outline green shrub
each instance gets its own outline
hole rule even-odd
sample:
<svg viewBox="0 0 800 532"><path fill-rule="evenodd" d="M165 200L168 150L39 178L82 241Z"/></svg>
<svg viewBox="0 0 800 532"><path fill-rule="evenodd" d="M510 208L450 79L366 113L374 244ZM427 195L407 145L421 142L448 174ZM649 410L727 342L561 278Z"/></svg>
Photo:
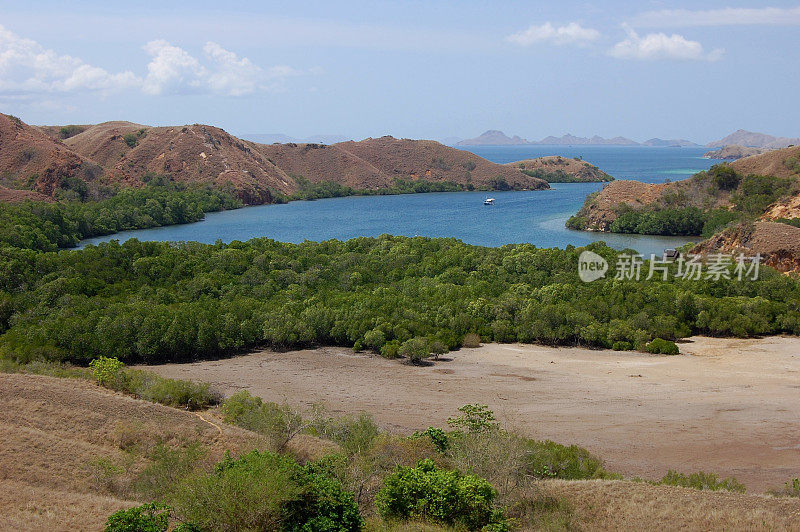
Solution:
<svg viewBox="0 0 800 532"><path fill-rule="evenodd" d="M237 531L241 530L324 531L356 531L361 529L363 522L351 494L343 490L339 482L327 476L312 463L303 468L290 457L268 452L253 451L237 459L228 456L218 465L213 473L196 476L181 483L174 497L176 515L204 530Z"/></svg>
<svg viewBox="0 0 800 532"><path fill-rule="evenodd" d="M451 526L460 526L473 531L493 524L501 526L505 523L501 510L496 509L493 504L498 492L485 479L472 475L463 475L457 471L438 470L432 460L425 459L419 462L417 467L398 467L395 472L384 479L382 488L376 498L376 505L381 516L386 520L399 519L419 519Z"/></svg>
<svg viewBox="0 0 800 532"><path fill-rule="evenodd" d="M499 427L493 412L489 409L487 405L479 404L469 404L461 407L457 410L463 414L456 417L452 417L447 420L448 424L457 430L461 430L470 433L477 433L497 430Z"/></svg>
<svg viewBox="0 0 800 532"><path fill-rule="evenodd" d="M272 402L263 402L261 398L252 396L248 391L244 390L233 395L222 404L223 417L226 422L266 435L277 449L281 449L305 426L301 415L295 411L287 404L280 405Z"/></svg>
<svg viewBox="0 0 800 532"><path fill-rule="evenodd" d="M719 479L717 475L712 473L706 473L702 471L688 475L669 470L667 474L655 484L658 484L686 487L698 490L708 490L715 491L722 490L745 493L746 487L733 477L723 479Z"/></svg>
<svg viewBox="0 0 800 532"><path fill-rule="evenodd" d="M103 386L113 387L119 383L122 378L125 364L116 358L102 356L93 360L89 364L93 377L97 383Z"/></svg>
<svg viewBox="0 0 800 532"><path fill-rule="evenodd" d="M106 524L105 532L165 532L169 525L170 507L157 503L151 503L140 506L116 512L109 517Z"/></svg>
<svg viewBox="0 0 800 532"><path fill-rule="evenodd" d="M783 497L800 497L800 478L795 478L790 481L786 483L783 487L769 490L768 493L774 496Z"/></svg>
<svg viewBox="0 0 800 532"><path fill-rule="evenodd" d="M411 436L414 438L421 438L425 437L429 438L439 452L444 452L448 450L449 446L449 438L446 432L439 428L433 427L429 427L424 431L417 431Z"/></svg>
<svg viewBox="0 0 800 532"><path fill-rule="evenodd" d="M398 354L403 357L407 358L410 363L414 364L418 364L429 357L431 353L428 341L426 338L416 337L408 340L399 346Z"/></svg>
<svg viewBox="0 0 800 532"><path fill-rule="evenodd" d="M68 126L61 127L59 131L59 138L63 140L70 138L84 131L86 129L77 125L66 125Z"/></svg>
<svg viewBox="0 0 800 532"><path fill-rule="evenodd" d="M171 493L179 482L195 471L206 454L205 450L197 441L182 447L173 448L163 443L158 443L148 455L149 463L137 476L132 486L136 492L151 500L161 500Z"/></svg>
<svg viewBox="0 0 800 532"><path fill-rule="evenodd" d="M645 346L645 351L649 353L658 354L675 355L679 354L679 347L673 342L659 338L655 338Z"/></svg>
<svg viewBox="0 0 800 532"><path fill-rule="evenodd" d="M139 143L140 139L146 136L146 129L140 129L135 132L124 134L123 138L125 142L128 147L132 148L136 147Z"/></svg>
<svg viewBox="0 0 800 532"><path fill-rule="evenodd" d="M527 440L525 445L526 451L525 467L528 474L541 478L557 478L569 480L577 480L599 478L608 478L608 473L604 470L602 460L583 448L575 445L566 446L547 440L543 441Z"/></svg>
<svg viewBox="0 0 800 532"><path fill-rule="evenodd" d="M380 349L380 355L385 358L389 359L393 359L398 358L399 354L400 342L396 340L392 340L385 343Z"/></svg>
<svg viewBox="0 0 800 532"><path fill-rule="evenodd" d="M191 381L163 378L159 377L148 387L137 391L138 395L144 399L168 406L184 408L190 410L202 410L219 403L220 395L211 389L210 383L196 383Z"/></svg>
<svg viewBox="0 0 800 532"><path fill-rule="evenodd" d="M626 341L617 341L612 344L612 349L616 351L625 351L633 349L633 347L631 343Z"/></svg>
<svg viewBox="0 0 800 532"><path fill-rule="evenodd" d="M723 164L719 164L711 167L708 171L708 175L712 177L713 182L716 187L721 190L733 190L737 188L741 180L741 176L730 166Z"/></svg>
<svg viewBox="0 0 800 532"><path fill-rule="evenodd" d="M441 341L439 340L432 340L429 345L429 350L433 357L438 360L440 356L447 353L448 349L446 345Z"/></svg>
<svg viewBox="0 0 800 532"><path fill-rule="evenodd" d="M346 415L333 418L322 418L314 420L312 426L318 435L331 440L340 445L347 454L363 454L369 450L378 436L380 431L372 416L366 412L362 412L358 416Z"/></svg>
<svg viewBox="0 0 800 532"><path fill-rule="evenodd" d="M386 339L384 334L381 330L376 328L369 331L364 335L363 341L363 345L376 351L380 351L382 347L386 344Z"/></svg>

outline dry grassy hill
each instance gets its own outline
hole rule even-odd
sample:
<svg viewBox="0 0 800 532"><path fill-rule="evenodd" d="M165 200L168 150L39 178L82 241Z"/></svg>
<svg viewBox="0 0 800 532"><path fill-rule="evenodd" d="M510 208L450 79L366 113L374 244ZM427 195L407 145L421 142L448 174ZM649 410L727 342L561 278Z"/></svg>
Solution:
<svg viewBox="0 0 800 532"><path fill-rule="evenodd" d="M194 413L162 406L114 393L86 381L29 375L0 374L0 501L0 522L3 530L101 530L107 516L116 510L144 503L115 497L98 464L98 459L125 459L127 449L152 446L159 441L177 445L181 441L199 441L209 452L208 461L218 461L226 449L237 452L263 447L263 441L255 434L220 422L212 412ZM549 481L542 484L546 493L565 498L573 509L572 524L579 529L606 530L623 529L656 530L719 529L734 530L790 530L800 520L800 500L771 498L765 496L702 492L688 489L629 482L585 481ZM144 465L134 461L126 467L140 468Z"/></svg>
<svg viewBox="0 0 800 532"><path fill-rule="evenodd" d="M100 168L85 159L60 142L53 139L39 129L28 125L11 115L0 114L0 185L12 189L25 189L34 191L46 196L51 196L64 180L76 177L88 181L98 178L102 172ZM4 190L0 198L11 201L39 197L28 193L20 193Z"/></svg>
<svg viewBox="0 0 800 532"><path fill-rule="evenodd" d="M140 186L148 174L169 174L176 182L205 184L231 189L247 204L270 203L276 194L290 195L303 189L306 183L334 182L351 188L372 190L393 187L396 179L450 182L469 187L532 189L549 188L544 180L523 174L520 169L493 163L468 152L445 146L435 141L397 139L390 137L329 145L313 144L260 144L239 139L216 127L199 124L169 127L153 127L122 121L107 122L95 125L32 127L5 115L0 121L0 186L18 190L35 190L51 197L66 178L77 177L93 184ZM26 199L30 194L1 191L0 200Z"/></svg>
<svg viewBox="0 0 800 532"><path fill-rule="evenodd" d="M146 173L169 174L178 182L191 183L204 183L220 187L231 186L244 202L254 204L266 203L272 200L271 191L287 194L295 190L293 180L257 150L254 143L242 141L220 129L212 126L196 125L169 127L149 127L128 122L106 122L88 128L81 133L67 139L65 144L81 155L92 159L107 169L108 173L120 183L138 184Z"/></svg>
<svg viewBox="0 0 800 532"><path fill-rule="evenodd" d="M392 180L396 177L437 181L450 181L455 183L494 187L497 179L504 180L510 187L535 190L550 188L544 180L525 175L519 169L493 163L469 152L449 147L434 141L424 140L396 139L390 136L339 143L334 146L371 164Z"/></svg>
<svg viewBox="0 0 800 532"><path fill-rule="evenodd" d="M196 414L158 405L111 392L86 381L29 375L0 374L0 484L0 527L4 530L100 530L108 515L116 510L142 503L115 498L109 494L108 485L95 464L98 459L124 459L126 450L135 445L152 446L159 442L199 441L212 452L209 459L219 460L225 450L249 450L260 445L260 438L252 433L220 423L204 413L205 421Z"/></svg>

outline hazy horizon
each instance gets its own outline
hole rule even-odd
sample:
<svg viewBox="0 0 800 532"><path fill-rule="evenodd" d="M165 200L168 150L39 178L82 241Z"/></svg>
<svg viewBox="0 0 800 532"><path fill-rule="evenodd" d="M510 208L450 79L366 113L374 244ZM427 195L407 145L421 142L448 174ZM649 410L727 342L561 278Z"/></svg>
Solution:
<svg viewBox="0 0 800 532"><path fill-rule="evenodd" d="M684 138L702 145L741 129L788 137L799 137L797 105L792 105L800 79L796 50L800 47L800 3L778 1L765 8L754 2L652 2L645 4L630 2L560 4L513 1L489 7L480 2L306 2L301 6L268 3L229 2L223 10L210 1L117 5L92 1L69 5L48 0L32 5L0 0L0 109L35 124L95 123L110 120L128 120L155 126L194 123L211 123L235 134L283 134L300 139L315 135L341 135L356 139L386 135L413 138L473 138L491 128L532 140L570 133L577 136L626 137L640 142L652 138Z"/></svg>

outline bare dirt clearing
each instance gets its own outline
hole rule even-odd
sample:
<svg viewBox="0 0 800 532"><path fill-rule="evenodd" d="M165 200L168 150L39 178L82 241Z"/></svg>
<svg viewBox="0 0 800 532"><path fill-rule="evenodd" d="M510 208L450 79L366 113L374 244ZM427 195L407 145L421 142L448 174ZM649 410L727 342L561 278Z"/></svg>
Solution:
<svg viewBox="0 0 800 532"><path fill-rule="evenodd" d="M433 425L443 426L459 405L478 402L488 404L507 425L533 437L583 445L605 459L610 470L655 479L671 468L686 472L701 470L736 476L752 492L761 492L800 475L800 339L779 337L752 340L695 338L681 345L683 355L672 357L636 353L512 344L495 344L455 352L433 366L417 367L359 354L342 347L280 353L264 351L230 359L189 364L155 366L150 369L165 376L212 382L228 395L244 388L265 399L304 407L320 401L336 412L369 411L386 428L405 432Z"/></svg>

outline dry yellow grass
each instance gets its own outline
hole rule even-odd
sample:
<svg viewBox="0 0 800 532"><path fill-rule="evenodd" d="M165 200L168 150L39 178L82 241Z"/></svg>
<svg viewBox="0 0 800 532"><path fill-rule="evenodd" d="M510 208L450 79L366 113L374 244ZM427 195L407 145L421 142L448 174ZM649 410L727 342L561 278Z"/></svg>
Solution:
<svg viewBox="0 0 800 532"><path fill-rule="evenodd" d="M177 441L183 439L203 442L215 460L227 449L237 452L264 445L257 435L225 424L211 412L203 412L201 416L116 394L85 381L38 376L0 374L0 491L0 530L100 530L110 512L143 502L108 496L103 485L92 476L90 463L97 458L120 456L124 447L158 440ZM688 489L629 482L584 481L580 482L549 481L542 484L545 493L568 500L573 509L571 524L578 530L689 530L704 529L727 530L791 530L800 527L800 500L737 494L701 492ZM330 449L313 438L303 436L293 447L293 452L311 457ZM372 519L367 530L396 531L436 531L440 528L421 524L385 525Z"/></svg>
<svg viewBox="0 0 800 532"><path fill-rule="evenodd" d="M0 374L0 476L0 528L28 530L83 529L100 529L109 513L134 503L107 497L103 486L93 473L92 462L101 458L122 459L124 448L134 444L153 445L157 442L201 441L210 452L209 460L219 459L226 448L235 452L262 446L261 439L252 433L214 421L210 424L194 414L113 393L86 381L39 376ZM209 414L202 414L208 421L214 420Z"/></svg>
<svg viewBox="0 0 800 532"><path fill-rule="evenodd" d="M800 529L800 499L738 494L725 492L700 491L672 486L656 486L628 481L554 481L547 482L547 490L554 496L566 498L574 509L574 523L579 529L592 530L765 530L777 531Z"/></svg>

